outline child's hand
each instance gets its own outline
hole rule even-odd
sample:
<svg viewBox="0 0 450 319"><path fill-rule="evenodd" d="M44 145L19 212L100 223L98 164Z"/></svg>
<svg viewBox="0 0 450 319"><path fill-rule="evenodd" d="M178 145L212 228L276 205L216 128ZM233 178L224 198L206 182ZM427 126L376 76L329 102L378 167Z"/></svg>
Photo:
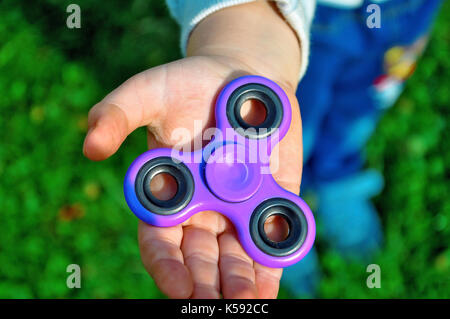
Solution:
<svg viewBox="0 0 450 319"><path fill-rule="evenodd" d="M84 155L93 160L102 160L114 154L129 133L142 125L148 128L148 148L169 147L179 143L179 137L171 134L178 128L187 128L191 133L192 139L202 132L194 132L194 120L201 121L203 130L214 125L214 103L218 92L232 79L248 74L262 75L278 83L289 97L292 107L292 120L290 130L279 145L278 158L271 158L271 163L280 168L273 175L280 185L294 193L299 193L302 164L301 124L298 104L295 96L296 80L296 70L283 71L282 63L268 63L276 51L248 56L243 49L247 45L241 44L237 53L225 52L223 48L211 46L210 40L200 32L206 27L209 36L213 31L206 25L214 19L224 19L224 15L231 14L233 10L240 10L239 14L251 14L260 9L259 14L275 14L265 2L222 10L212 15L199 25L191 36L189 52L193 56L145 71L131 78L93 107L89 114L89 129L84 146ZM208 211L194 216L181 225L165 228L152 226L139 222L139 244L144 265L160 289L171 298L220 298L276 298L282 270L265 267L251 260L240 245L231 223L219 213ZM292 32L282 19L268 28L285 27ZM207 44L199 45L197 50L193 43L202 43L202 37ZM247 29L252 17L245 17ZM221 41L221 45L226 45L226 39ZM294 69L300 62L295 61ZM246 12L249 5L252 10ZM171 187L166 183L165 188Z"/></svg>

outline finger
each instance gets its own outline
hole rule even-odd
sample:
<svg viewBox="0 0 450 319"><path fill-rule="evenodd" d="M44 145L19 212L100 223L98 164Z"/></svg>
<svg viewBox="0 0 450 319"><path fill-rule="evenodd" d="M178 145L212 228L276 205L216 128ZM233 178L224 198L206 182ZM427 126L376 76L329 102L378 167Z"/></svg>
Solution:
<svg viewBox="0 0 450 319"><path fill-rule="evenodd" d="M151 275L159 289L170 298L188 298L192 293L193 285L190 273L188 269L184 264L183 254L180 249L183 233L181 225L163 228L149 225L143 222L139 222L138 237L142 261L147 271Z"/></svg>
<svg viewBox="0 0 450 319"><path fill-rule="evenodd" d="M258 297L257 289L255 279L255 272L253 266L253 261L245 252L242 248L234 232L224 232L218 237L220 253L220 263L221 287L224 298L243 299L249 299Z"/></svg>
<svg viewBox="0 0 450 319"><path fill-rule="evenodd" d="M275 269L264 266L255 262L254 266L256 277L256 284L258 291L259 298L268 299L277 298L279 287L279 283L282 273L282 269ZM267 218L264 224L264 231L269 239L275 242L280 242L286 239L289 234L289 222L281 216L274 215Z"/></svg>
<svg viewBox="0 0 450 319"><path fill-rule="evenodd" d="M150 125L157 122L163 117L165 109L162 102L165 91L165 84L164 78L166 70L166 66L160 66L135 75L129 79L109 94L92 108L89 113L88 120L89 130L84 142L83 151L86 156L93 160L102 160L114 154L127 136L138 127L145 125Z"/></svg>
<svg viewBox="0 0 450 319"><path fill-rule="evenodd" d="M218 265L218 257L219 251L216 234L213 230L208 227L202 227L199 225L192 224L184 227L184 236L181 248L184 255L185 263L191 273L194 287L193 291L192 298L200 298L205 299L216 298L220 298L220 281Z"/></svg>
<svg viewBox="0 0 450 319"><path fill-rule="evenodd" d="M255 262L254 266L256 277L256 284L258 291L259 298L268 299L277 298L279 287L279 283L282 273L282 269L275 269L264 266ZM286 239L289 233L289 223L281 216L274 215L267 218L264 224L264 231L269 239L275 242L280 242Z"/></svg>
<svg viewBox="0 0 450 319"><path fill-rule="evenodd" d="M277 298L278 293L279 289L279 285L282 274L283 268L270 268L262 265L255 262L254 267L256 278L256 285L258 292L259 298L266 299L273 299Z"/></svg>

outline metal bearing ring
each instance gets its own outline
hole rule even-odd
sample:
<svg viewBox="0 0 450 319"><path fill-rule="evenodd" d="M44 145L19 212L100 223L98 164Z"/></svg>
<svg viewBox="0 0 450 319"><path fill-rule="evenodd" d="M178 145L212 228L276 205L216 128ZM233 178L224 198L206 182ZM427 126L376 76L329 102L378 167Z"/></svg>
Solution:
<svg viewBox="0 0 450 319"><path fill-rule="evenodd" d="M234 90L228 100L226 111L227 117L230 124L239 134L251 139L261 139L270 136L280 126L283 116L283 108L282 103L277 94L271 89L265 85L254 83L250 83L241 86ZM244 102L251 99L256 99L263 103L266 111L266 119L260 124L255 126L247 123L241 116L241 109Z"/></svg>
<svg viewBox="0 0 450 319"><path fill-rule="evenodd" d="M194 191L194 181L191 173L188 167L182 162L177 163L170 157L157 157L144 164L137 174L135 185L136 195L141 204L147 209L153 213L164 215L169 215L174 214L185 208L192 198ZM175 180L177 184L177 192L173 197L167 200L161 200L152 194L150 187L151 180L157 175L162 173L166 173L172 176Z"/></svg>
<svg viewBox="0 0 450 319"><path fill-rule="evenodd" d="M290 255L301 247L306 237L308 229L306 218L302 210L293 202L283 198L273 198L265 201L258 206L253 212L250 221L250 233L253 240L257 247L267 254L278 257ZM272 215L280 215L286 220L289 226L289 234L283 241L279 242L272 241L267 235L264 229L264 223Z"/></svg>

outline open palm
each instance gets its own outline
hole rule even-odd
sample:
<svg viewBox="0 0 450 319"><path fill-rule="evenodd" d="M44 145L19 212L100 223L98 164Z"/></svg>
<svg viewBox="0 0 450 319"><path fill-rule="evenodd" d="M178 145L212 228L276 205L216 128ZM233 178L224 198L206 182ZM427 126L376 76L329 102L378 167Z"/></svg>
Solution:
<svg viewBox="0 0 450 319"><path fill-rule="evenodd" d="M178 128L188 129L192 134L183 142L191 143L193 139L201 137L202 131L215 125L214 112L214 103L218 93L230 81L240 76L259 73L237 60L218 56L206 57L199 56L186 58L139 73L125 82L92 108L89 114L89 129L84 146L84 154L92 160L101 160L113 155L130 132L141 126L148 126L148 148L170 147L180 143L180 137L172 133ZM193 216L181 225L162 228L139 222L139 243L142 259L145 267L163 293L173 298L273 298L277 296L282 270L265 267L253 261L241 247L231 222L219 213L208 211ZM294 90L275 74L265 73L260 75L270 78L284 89L290 100L292 108L291 128L278 146L278 158L271 158L271 166L280 168L273 175L281 187L298 194L301 176L302 163L301 124L299 110ZM280 232L276 218L268 225L267 232ZM170 192L171 184L161 179L159 187L161 192Z"/></svg>

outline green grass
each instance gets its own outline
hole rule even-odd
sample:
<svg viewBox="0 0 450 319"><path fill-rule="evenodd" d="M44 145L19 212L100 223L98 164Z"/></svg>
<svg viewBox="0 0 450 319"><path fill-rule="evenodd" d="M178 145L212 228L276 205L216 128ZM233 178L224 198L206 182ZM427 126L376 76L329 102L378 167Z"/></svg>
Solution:
<svg viewBox="0 0 450 319"><path fill-rule="evenodd" d="M108 297L153 298L162 296L141 265L136 238L137 220L127 207L122 192L123 177L130 162L145 149L145 132L140 130L132 135L112 158L100 163L89 162L81 153L89 108L128 77L144 69L179 58L177 26L169 17L163 1L137 0L99 6L93 1L82 1L82 30L70 30L65 27L67 1L47 0L33 6L25 2L6 0L0 6L0 126L1 130L0 163L0 298L17 298L103 298ZM450 159L449 100L450 4L446 2L434 30L430 45L400 100L384 117L368 146L368 166L380 169L386 177L386 188L376 200L385 229L385 247L375 260L382 268L382 289L366 288L366 265L346 262L323 245L318 245L322 267L321 297L346 298L410 298L450 297L450 212L449 176ZM82 266L82 289L66 288L66 266L72 262ZM283 290L280 297L289 296Z"/></svg>

